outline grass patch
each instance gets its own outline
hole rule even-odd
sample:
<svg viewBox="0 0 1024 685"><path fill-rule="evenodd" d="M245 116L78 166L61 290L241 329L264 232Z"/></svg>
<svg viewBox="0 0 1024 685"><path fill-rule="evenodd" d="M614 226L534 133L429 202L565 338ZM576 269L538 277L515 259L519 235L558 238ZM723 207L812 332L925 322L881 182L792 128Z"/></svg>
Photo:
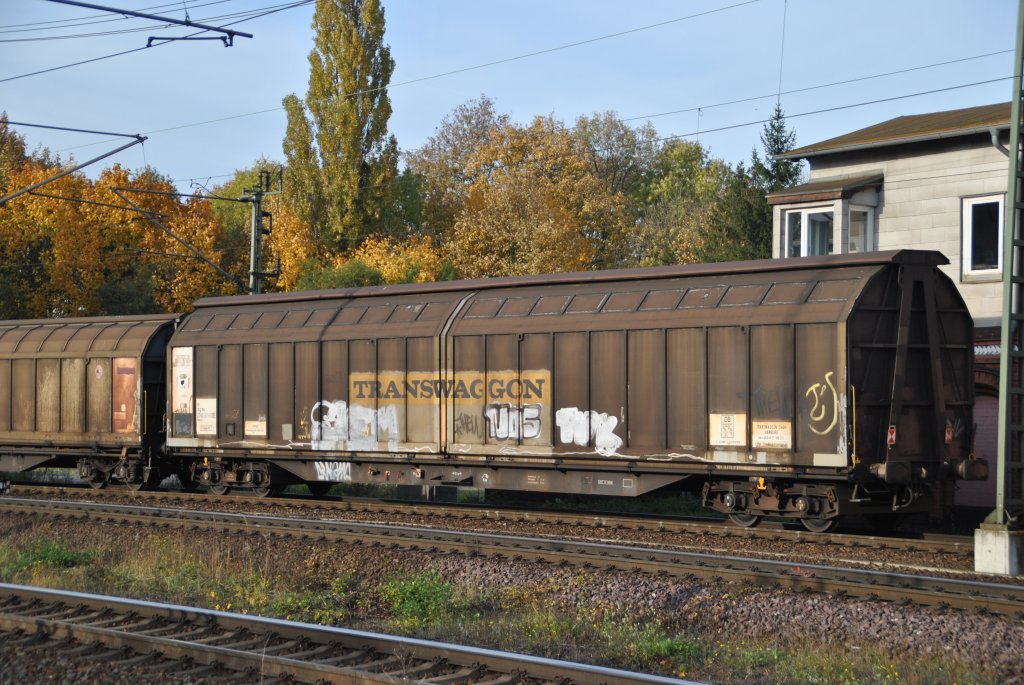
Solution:
<svg viewBox="0 0 1024 685"><path fill-rule="evenodd" d="M455 601L455 590L451 584L443 580L437 572L431 569L408 577L395 578L384 583L379 593L392 612L394 624L401 630L406 631L436 624L444 624L460 613L460 608Z"/></svg>
<svg viewBox="0 0 1024 685"><path fill-rule="evenodd" d="M119 595L367 630L376 630L717 683L804 685L914 685L923 683L1002 684L1008 679L981 658L975 662L919 653L893 656L887 644L830 645L810 639L785 640L788 626L780 625L778 635L741 640L742 626L710 628L695 615L685 619L654 610L631 610L594 600L593 584L601 579L585 571L553 570L543 582L491 584L460 581L459 564L440 560L424 572L422 557L341 545L283 543L278 540L180 532L155 534L127 529L112 537L104 526L66 526L74 545L60 541L60 524L39 523L23 528L9 525L0 546L0 580Z"/></svg>

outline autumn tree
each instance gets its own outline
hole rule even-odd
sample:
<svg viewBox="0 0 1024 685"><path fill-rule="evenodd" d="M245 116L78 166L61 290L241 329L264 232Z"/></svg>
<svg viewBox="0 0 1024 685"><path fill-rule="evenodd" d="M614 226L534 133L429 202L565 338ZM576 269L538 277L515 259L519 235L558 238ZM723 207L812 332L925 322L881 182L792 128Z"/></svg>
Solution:
<svg viewBox="0 0 1024 685"><path fill-rule="evenodd" d="M582 116L577 119L573 132L574 137L582 143L593 172L605 185L610 193L622 193L636 207L642 199L647 187L655 173L660 151L656 130L648 123L636 128L631 127L613 112L605 112L588 116Z"/></svg>
<svg viewBox="0 0 1024 685"><path fill-rule="evenodd" d="M386 91L395 64L384 41L384 11L379 0L323 0L317 4L313 19L314 47L309 56L310 72L308 90L304 102L292 94L283 99L288 121L283 147L286 160L286 195L297 218L308 225L314 238L323 241L330 252L343 252L355 249L379 222L394 193L393 182L397 175L398 148L395 138L386 132L392 108Z"/></svg>
<svg viewBox="0 0 1024 685"><path fill-rule="evenodd" d="M449 235L465 206L474 178L471 167L477 151L489 145L498 131L510 125L509 115L496 113L493 100L482 94L479 99L468 101L460 105L444 118L434 133L423 146L405 155L409 171L421 179L423 203L422 210L422 224L424 232L436 238Z"/></svg>
<svg viewBox="0 0 1024 685"><path fill-rule="evenodd" d="M618 263L624 240L626 225L624 203L620 195L610 194L588 164L578 142L562 124L549 117L538 117L527 127L507 123L496 130L490 140L472 155L466 168L471 180L464 207L456 220L451 240L444 244L463 275L473 277L528 274L595 269Z"/></svg>
<svg viewBox="0 0 1024 685"><path fill-rule="evenodd" d="M674 140L667 143L659 152L652 179L647 187L643 217L632 234L632 255L642 265L692 263L721 260L735 255L739 250L734 236L724 235L715 224L722 195L729 187L734 175L731 169L723 160L710 158L706 150L697 142Z"/></svg>
<svg viewBox="0 0 1024 685"><path fill-rule="evenodd" d="M6 112L1 112L0 117L0 191L7 195L7 173L18 169L29 159L24 138L10 128Z"/></svg>
<svg viewBox="0 0 1024 685"><path fill-rule="evenodd" d="M197 297L233 291L219 274L184 250L178 242L145 220L145 216L114 193L116 189L192 245L216 262L220 257L215 248L221 232L207 202L195 197L184 203L167 193L175 190L168 180L148 169L135 173L116 165L103 171L94 182L77 172L46 185L45 192L25 194L8 202L0 213L0 315L6 318L57 317L102 314L132 314L187 310ZM31 160L9 174L10 186L22 188L52 175L60 169Z"/></svg>

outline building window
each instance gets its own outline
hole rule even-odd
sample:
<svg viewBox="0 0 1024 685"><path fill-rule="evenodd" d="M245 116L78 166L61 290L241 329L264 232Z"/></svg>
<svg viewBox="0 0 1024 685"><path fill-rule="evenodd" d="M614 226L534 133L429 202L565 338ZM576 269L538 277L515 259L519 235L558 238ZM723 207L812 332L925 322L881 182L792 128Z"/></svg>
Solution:
<svg viewBox="0 0 1024 685"><path fill-rule="evenodd" d="M822 208L792 210L786 212L784 241L784 257L796 257L832 254L833 250L833 211Z"/></svg>
<svg viewBox="0 0 1024 685"><path fill-rule="evenodd" d="M867 252L875 249L874 238L873 213L871 208L850 207L848 227L848 253L854 253Z"/></svg>
<svg viewBox="0 0 1024 685"><path fill-rule="evenodd" d="M962 201L962 234L963 238L962 255L963 276L970 277L999 276L1002 270L1003 214L1004 197L1001 195L965 198Z"/></svg>

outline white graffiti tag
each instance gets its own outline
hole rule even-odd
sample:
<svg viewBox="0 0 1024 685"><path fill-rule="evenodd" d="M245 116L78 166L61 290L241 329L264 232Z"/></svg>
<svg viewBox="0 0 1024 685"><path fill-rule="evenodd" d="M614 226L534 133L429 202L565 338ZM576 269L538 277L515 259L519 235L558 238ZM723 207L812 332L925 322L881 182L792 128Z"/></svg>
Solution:
<svg viewBox="0 0 1024 685"><path fill-rule="evenodd" d="M839 403L838 396L832 380L835 372L828 372L825 376L825 383L816 383L810 386L806 392L804 397L813 397L814 404L808 416L810 420L809 429L819 435L826 435L837 425L839 410Z"/></svg>
<svg viewBox="0 0 1024 685"><path fill-rule="evenodd" d="M559 409L556 413L556 424L560 430L560 439L563 444L572 443L581 446L586 446L592 440L595 447L602 453L614 453L623 443L622 439L613 432L618 424L618 418L607 414L594 411L581 411L574 407Z"/></svg>
<svg viewBox="0 0 1024 685"><path fill-rule="evenodd" d="M539 436L541 429L541 404L524 405L521 409L508 403L495 403L487 406L484 414L488 424L489 436L498 440L521 439L531 439Z"/></svg>
<svg viewBox="0 0 1024 685"><path fill-rule="evenodd" d="M389 451L396 451L398 443L398 420L396 408L391 404L377 409L359 406L348 407L346 401L319 401L311 410L312 447L316 450L328 451L339 450L344 451L377 450L379 442L387 440Z"/></svg>
<svg viewBox="0 0 1024 685"><path fill-rule="evenodd" d="M351 482L352 478L352 464L348 462L314 462L318 481L346 482Z"/></svg>

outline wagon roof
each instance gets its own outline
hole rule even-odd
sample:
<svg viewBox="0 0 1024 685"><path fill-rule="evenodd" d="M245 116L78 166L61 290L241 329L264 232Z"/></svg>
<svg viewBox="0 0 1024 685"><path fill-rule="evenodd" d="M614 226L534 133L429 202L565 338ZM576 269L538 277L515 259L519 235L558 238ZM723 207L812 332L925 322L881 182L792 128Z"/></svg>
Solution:
<svg viewBox="0 0 1024 685"><path fill-rule="evenodd" d="M37 355L44 354L50 356L113 356L138 357L144 356L151 341L161 329L171 324L178 315L156 315L152 316L132 316L4 321L0 323L0 356Z"/></svg>
<svg viewBox="0 0 1024 685"><path fill-rule="evenodd" d="M461 280L433 283L374 286L342 289L204 298L196 302L196 309L261 304L310 302L353 298L462 292L548 285L570 285L653 280L686 277L706 277L831 268L896 264L935 266L948 264L949 260L937 251L915 250L888 251L824 256L655 267Z"/></svg>

